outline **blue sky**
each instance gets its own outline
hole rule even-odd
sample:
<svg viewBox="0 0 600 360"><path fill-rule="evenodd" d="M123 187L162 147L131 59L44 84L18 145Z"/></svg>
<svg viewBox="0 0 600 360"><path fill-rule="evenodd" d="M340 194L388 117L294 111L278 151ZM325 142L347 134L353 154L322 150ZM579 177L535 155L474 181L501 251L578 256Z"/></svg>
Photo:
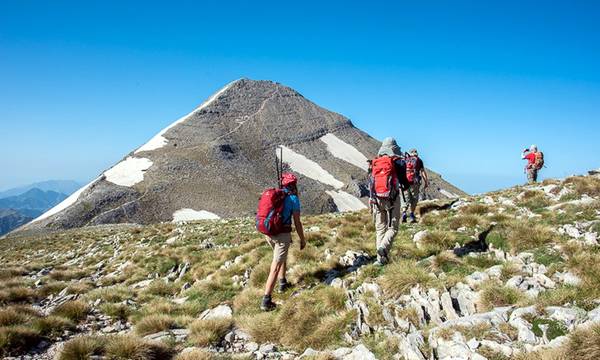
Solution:
<svg viewBox="0 0 600 360"><path fill-rule="evenodd" d="M379 139L392 134L405 148L417 146L428 166L468 192L482 192L523 182L521 149L535 142L544 151L548 167L543 172L543 177L560 177L600 167L600 66L600 3L593 1L460 1L320 2L180 1L176 2L46 1L4 0L0 4L0 189L50 178L90 180L231 80L243 77L273 80L291 86L318 104L348 117L359 127Z"/></svg>

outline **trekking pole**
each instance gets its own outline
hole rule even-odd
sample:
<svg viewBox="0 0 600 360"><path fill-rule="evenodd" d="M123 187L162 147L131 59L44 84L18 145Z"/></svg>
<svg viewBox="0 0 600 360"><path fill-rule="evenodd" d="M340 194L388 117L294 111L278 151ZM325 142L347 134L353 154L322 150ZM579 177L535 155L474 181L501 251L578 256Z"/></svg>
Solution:
<svg viewBox="0 0 600 360"><path fill-rule="evenodd" d="M275 157L276 172L277 178L277 182L280 189L281 187L281 177L279 164L279 160L276 152ZM277 152L277 149L276 150Z"/></svg>

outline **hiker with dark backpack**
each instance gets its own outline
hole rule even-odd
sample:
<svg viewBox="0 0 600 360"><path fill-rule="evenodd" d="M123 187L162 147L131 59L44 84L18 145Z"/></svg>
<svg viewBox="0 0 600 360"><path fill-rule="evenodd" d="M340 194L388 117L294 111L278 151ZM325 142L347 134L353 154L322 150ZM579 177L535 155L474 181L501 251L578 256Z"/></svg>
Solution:
<svg viewBox="0 0 600 360"><path fill-rule="evenodd" d="M415 210L418 203L421 184L422 180L424 185L424 191L429 185L428 176L421 158L419 157L416 149L411 149L405 157L406 173L408 184L406 195L407 201L405 202L402 217L402 221L403 223L407 221L407 213L410 209L409 217L411 223L416 223Z"/></svg>
<svg viewBox="0 0 600 360"><path fill-rule="evenodd" d="M544 166L544 157L543 152L539 151L536 145L531 145L529 149L524 149L522 155L522 159L527 160L527 163L525 167L525 171L527 176L528 183L533 183L537 182L538 173Z"/></svg>
<svg viewBox="0 0 600 360"><path fill-rule="evenodd" d="M300 217L301 208L297 188L297 177L290 173L283 173L280 177L280 184L279 188L266 189L259 200L256 221L256 226L258 231L266 235L267 241L273 250L273 258L260 307L264 311L269 311L275 309L276 305L272 300L272 293L277 279L279 279L279 291L283 293L289 286L286 277L287 256L292 240L291 234L292 230L292 219L300 241L300 250L304 249L306 242Z"/></svg>
<svg viewBox="0 0 600 360"><path fill-rule="evenodd" d="M370 199L376 231L376 246L377 258L376 265L382 266L389 262L389 253L398 230L401 210L401 202L400 200L403 195L403 191L408 185L406 178L406 170L404 161L401 157L401 151L394 138L385 138L376 158L371 161L372 170L370 178Z"/></svg>

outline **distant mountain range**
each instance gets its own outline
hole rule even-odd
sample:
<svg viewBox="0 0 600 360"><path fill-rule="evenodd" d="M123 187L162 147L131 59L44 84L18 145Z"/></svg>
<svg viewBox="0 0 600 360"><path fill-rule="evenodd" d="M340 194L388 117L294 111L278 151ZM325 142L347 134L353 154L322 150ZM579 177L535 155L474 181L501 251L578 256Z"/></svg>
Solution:
<svg viewBox="0 0 600 360"><path fill-rule="evenodd" d="M69 195L81 188L82 184L78 182L71 180L49 180L47 181L39 182L2 191L0 191L0 199L8 197L20 195L25 193L32 189L38 189L44 191L52 191L63 194Z"/></svg>
<svg viewBox="0 0 600 360"><path fill-rule="evenodd" d="M36 218L65 199L73 192L80 187L80 184L74 181L66 180L51 180L7 190L0 193L0 236Z"/></svg>

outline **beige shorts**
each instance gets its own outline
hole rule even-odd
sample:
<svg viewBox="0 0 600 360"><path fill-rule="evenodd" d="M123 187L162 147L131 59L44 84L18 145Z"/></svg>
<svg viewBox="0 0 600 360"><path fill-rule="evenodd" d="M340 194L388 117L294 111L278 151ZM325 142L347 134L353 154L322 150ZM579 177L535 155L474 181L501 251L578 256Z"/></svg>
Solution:
<svg viewBox="0 0 600 360"><path fill-rule="evenodd" d="M281 263L286 261L290 245L292 241L291 233L283 233L273 236L267 236L267 241L273 250L273 261L279 262Z"/></svg>

